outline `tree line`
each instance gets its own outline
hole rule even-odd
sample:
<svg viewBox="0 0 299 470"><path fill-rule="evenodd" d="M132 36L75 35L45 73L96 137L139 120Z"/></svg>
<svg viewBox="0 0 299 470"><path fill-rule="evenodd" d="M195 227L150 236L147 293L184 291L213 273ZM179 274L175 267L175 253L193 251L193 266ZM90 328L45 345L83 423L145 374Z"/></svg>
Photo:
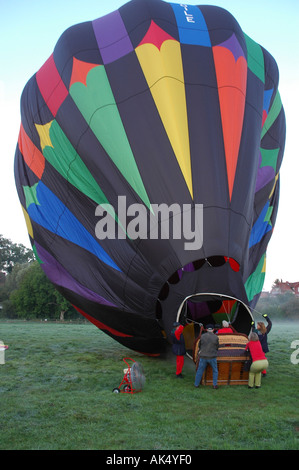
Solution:
<svg viewBox="0 0 299 470"><path fill-rule="evenodd" d="M20 244L13 243L11 240L0 234L0 318L13 319L24 319L28 320L37 319L61 320L68 319L82 319L82 317L58 291L48 279L39 264L35 259L33 251Z"/></svg>
<svg viewBox="0 0 299 470"><path fill-rule="evenodd" d="M259 313L266 314L272 319L283 320L299 320L299 298L294 294L290 292L286 292L288 293L273 295L275 294L270 294L266 296L262 296L259 300L257 304L256 309Z"/></svg>

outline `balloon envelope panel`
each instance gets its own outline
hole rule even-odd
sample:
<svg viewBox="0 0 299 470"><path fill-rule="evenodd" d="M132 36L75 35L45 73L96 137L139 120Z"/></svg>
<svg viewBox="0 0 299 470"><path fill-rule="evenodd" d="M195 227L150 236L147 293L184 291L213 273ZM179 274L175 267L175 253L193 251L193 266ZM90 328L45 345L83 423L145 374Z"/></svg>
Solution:
<svg viewBox="0 0 299 470"><path fill-rule="evenodd" d="M243 332L249 332L250 312L235 305L236 298L244 305L254 306L262 289L265 273L266 250L276 219L279 194L279 172L285 143L285 117L278 89L278 68L272 55L245 34L230 12L217 7L166 3L159 0L134 0L104 17L70 27L59 39L51 56L26 85L21 98L21 125L15 159L15 179L32 246L43 270L60 292L87 318L99 328L127 347L144 353L157 354L163 351L171 326L184 299L201 293L213 295L197 312L198 317L217 320L221 307L204 315L204 309L213 304L215 294L225 296L230 315Z"/></svg>

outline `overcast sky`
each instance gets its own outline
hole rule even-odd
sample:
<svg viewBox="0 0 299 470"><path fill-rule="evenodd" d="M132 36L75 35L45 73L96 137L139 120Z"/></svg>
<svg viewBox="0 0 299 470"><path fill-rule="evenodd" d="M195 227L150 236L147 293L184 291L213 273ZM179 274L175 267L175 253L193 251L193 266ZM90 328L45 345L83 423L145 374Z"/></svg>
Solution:
<svg viewBox="0 0 299 470"><path fill-rule="evenodd" d="M0 140L1 144L0 157L1 192L0 233L13 241L30 247L28 234L15 187L13 169L14 156L20 124L20 96L27 81L36 72L52 53L58 39L65 29L74 24L98 18L120 7L125 1L107 0L0 0L0 71ZM299 117L297 113L299 102L297 87L299 83L299 62L298 57L299 35L299 0L293 0L206 0L201 3L215 5L226 8L234 15L244 32L270 52L278 63L280 74L280 84L279 88L285 110L287 123L287 137L284 158L281 170L281 190L279 212L274 232L268 248L266 281L264 288L269 289L276 278L292 282L299 281L298 262L299 257L298 242L298 212L297 207L299 191L299 155L297 143ZM197 5L199 1L189 1L188 4Z"/></svg>

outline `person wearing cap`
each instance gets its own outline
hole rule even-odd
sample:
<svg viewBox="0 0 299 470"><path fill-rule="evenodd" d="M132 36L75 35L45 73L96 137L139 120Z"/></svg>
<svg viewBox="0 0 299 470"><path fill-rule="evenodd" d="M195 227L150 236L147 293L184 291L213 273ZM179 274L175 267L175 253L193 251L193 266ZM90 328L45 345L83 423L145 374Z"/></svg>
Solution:
<svg viewBox="0 0 299 470"><path fill-rule="evenodd" d="M222 323L222 328L217 331L217 334L228 333L233 333L233 329L232 329L227 321L223 320Z"/></svg>
<svg viewBox="0 0 299 470"><path fill-rule="evenodd" d="M171 334L172 340L173 341L172 348L173 353L176 355L176 377L179 378L183 378L182 371L184 364L184 356L186 352L185 343L184 337L183 334L184 325L183 325L178 322L174 322L173 327Z"/></svg>
<svg viewBox="0 0 299 470"><path fill-rule="evenodd" d="M212 368L213 374L213 388L215 389L219 388L217 384L218 380L217 356L219 345L219 340L218 336L214 334L213 329L213 325L207 325L206 330L207 332L201 335L199 342L200 359L196 373L194 386L195 385L196 389L199 386L202 376L208 364L210 364Z"/></svg>

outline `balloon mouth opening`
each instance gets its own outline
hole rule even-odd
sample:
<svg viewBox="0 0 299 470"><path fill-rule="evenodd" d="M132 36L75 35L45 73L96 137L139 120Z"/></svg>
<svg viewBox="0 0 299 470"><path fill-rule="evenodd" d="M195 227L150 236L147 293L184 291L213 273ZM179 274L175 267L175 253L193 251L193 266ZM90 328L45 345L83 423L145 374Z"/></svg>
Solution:
<svg viewBox="0 0 299 470"><path fill-rule="evenodd" d="M173 273L162 286L156 301L155 313L157 321L164 321L166 312L172 310L175 317L177 313L177 319L184 314L185 309L191 315L191 319L194 323L197 317L203 317L204 323L214 323L211 318L207 318L212 314L218 313L217 320L227 319L229 317L231 321L237 322L236 311L243 311L246 317L251 319L251 312L248 306L242 301L234 295L232 291L237 289L231 289L229 280L231 275L240 276L240 265L235 259L224 256L217 255L195 260L187 264ZM202 284L207 284L206 280L207 276L210 276L208 291L203 292L198 288ZM169 298L174 294L177 300L169 306L164 304L169 303ZM222 307L223 319L219 314ZM197 280L194 284L194 276ZM227 281L222 282L223 279Z"/></svg>
<svg viewBox="0 0 299 470"><path fill-rule="evenodd" d="M229 295L225 295L218 293L196 293L188 296L183 300L178 309L176 321L180 322L187 321L197 323L202 323L204 327L208 323L220 323L225 320L232 324L236 322L239 311L246 312L251 318L251 312L249 307L245 303L238 299Z"/></svg>
<svg viewBox="0 0 299 470"><path fill-rule="evenodd" d="M176 285L180 283L182 277L184 272L199 272L203 268L207 266L216 268L229 264L230 268L235 272L239 272L240 268L239 263L235 259L220 255L216 255L205 258L198 259L189 263L183 267L174 272L163 285L160 291L157 299L156 308L156 317L158 320L162 318L162 312L161 303L166 300L169 294L170 290L170 286ZM190 297L199 295L201 294L194 294ZM216 294L209 294L212 295L218 295Z"/></svg>
<svg viewBox="0 0 299 470"><path fill-rule="evenodd" d="M188 296L182 301L178 309L176 317L176 321L186 325L185 332L186 350L192 350L195 341L199 334L202 327L206 328L207 324L212 324L217 328L221 328L224 319L239 333L243 333L248 335L251 327L252 315L249 307L242 301L234 297L217 293L197 293Z"/></svg>

